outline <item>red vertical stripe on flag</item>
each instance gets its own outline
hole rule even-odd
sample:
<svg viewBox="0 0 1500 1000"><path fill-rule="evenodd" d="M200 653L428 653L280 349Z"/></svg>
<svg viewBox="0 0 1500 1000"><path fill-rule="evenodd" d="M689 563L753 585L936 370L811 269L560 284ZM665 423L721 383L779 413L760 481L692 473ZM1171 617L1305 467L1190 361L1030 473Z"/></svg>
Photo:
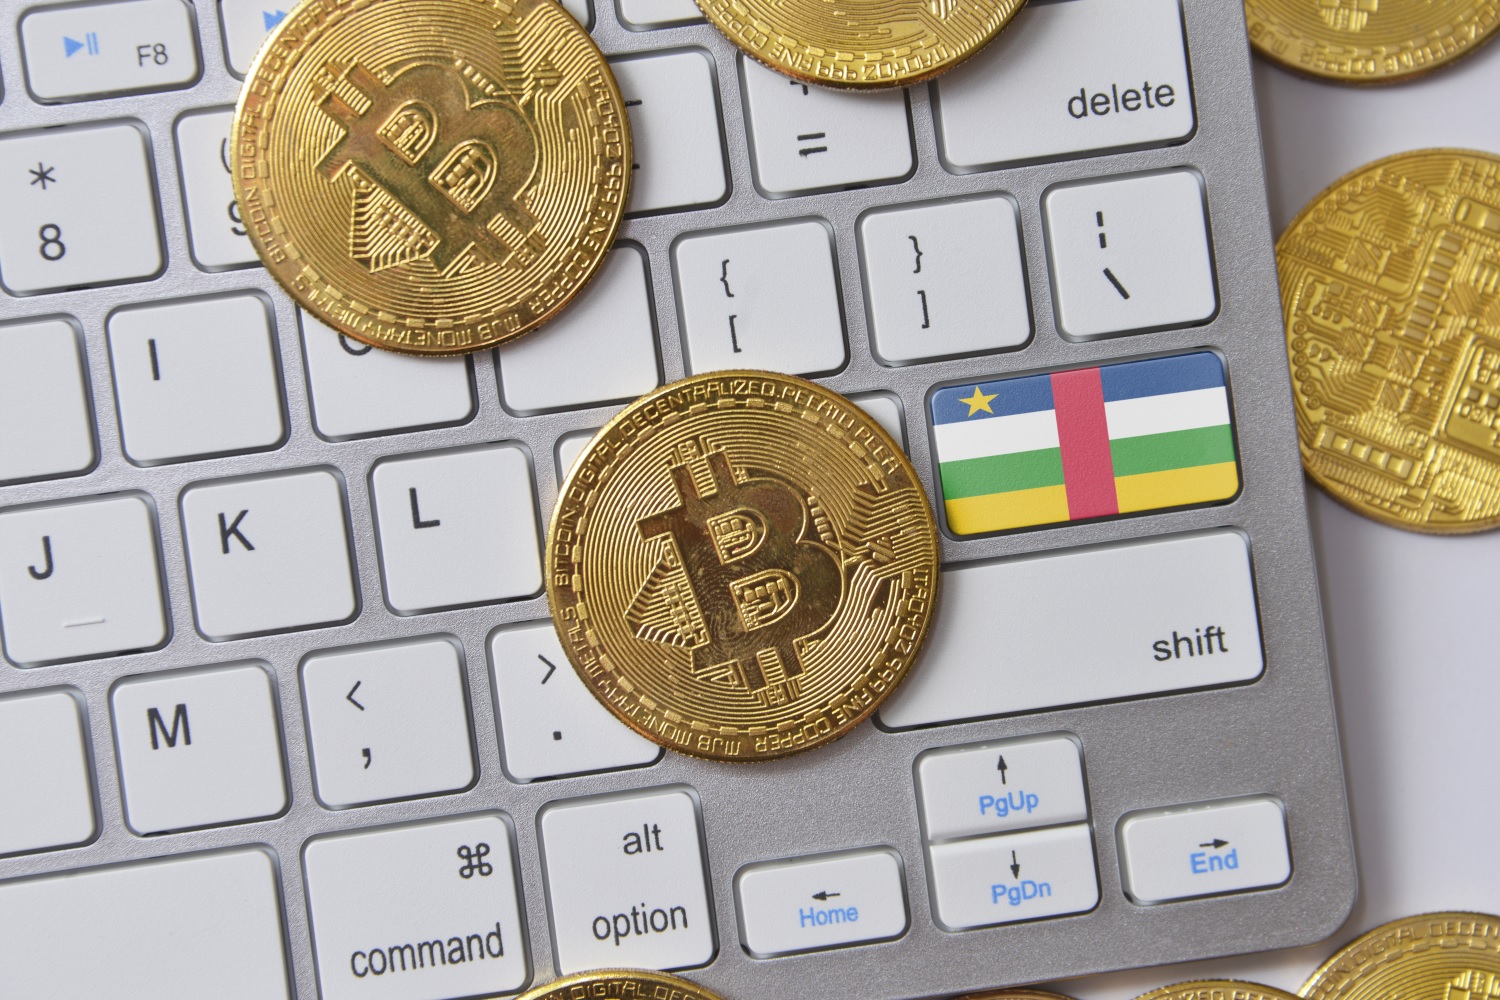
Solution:
<svg viewBox="0 0 1500 1000"><path fill-rule="evenodd" d="M1097 367L1051 374L1051 382L1070 520L1112 515L1119 512L1100 375Z"/></svg>

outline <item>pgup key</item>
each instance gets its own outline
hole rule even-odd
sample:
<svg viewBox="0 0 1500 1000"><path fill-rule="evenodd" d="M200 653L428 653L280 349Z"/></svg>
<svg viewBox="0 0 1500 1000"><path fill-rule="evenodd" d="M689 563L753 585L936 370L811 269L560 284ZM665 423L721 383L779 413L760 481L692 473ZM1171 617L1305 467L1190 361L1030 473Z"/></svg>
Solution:
<svg viewBox="0 0 1500 1000"><path fill-rule="evenodd" d="M200 74L191 9L179 0L129 0L125 2L33 10L21 19L20 29L26 57L27 78L32 92L41 101L65 101L120 93L170 89L191 84Z"/></svg>

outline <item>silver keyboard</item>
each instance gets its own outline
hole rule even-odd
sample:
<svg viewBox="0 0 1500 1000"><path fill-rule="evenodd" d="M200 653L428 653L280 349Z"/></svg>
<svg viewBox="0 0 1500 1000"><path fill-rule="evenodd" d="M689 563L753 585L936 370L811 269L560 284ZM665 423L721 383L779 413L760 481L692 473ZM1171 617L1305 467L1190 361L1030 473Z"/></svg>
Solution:
<svg viewBox="0 0 1500 1000"><path fill-rule="evenodd" d="M396 357L340 338L300 311L256 264L228 183L228 118L254 49L290 6L265 0L147 0L39 5L4 0L0 66L0 997L436 998L508 995L566 972L608 965L675 969L730 998L841 995L894 1000L1305 944L1338 928L1358 889L1300 473L1241 6L1207 0L1064 0L1032 4L987 52L932 84L870 96L808 89L746 61L683 0L566 0L614 63L637 142L631 210L601 276L552 328L498 351L442 361ZM861 402L904 443L942 517L941 609L924 659L874 719L829 748L744 769L663 753L617 724L570 673L542 598L542 532L569 461L625 400L688 373L731 367L803 373ZM997 462L1020 488L994 490Z"/></svg>

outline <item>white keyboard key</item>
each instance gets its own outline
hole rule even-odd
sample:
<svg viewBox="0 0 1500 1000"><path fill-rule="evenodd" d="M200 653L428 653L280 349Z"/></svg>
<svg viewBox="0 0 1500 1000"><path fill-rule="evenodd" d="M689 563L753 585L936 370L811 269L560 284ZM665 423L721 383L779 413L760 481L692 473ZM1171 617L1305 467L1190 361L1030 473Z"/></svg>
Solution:
<svg viewBox="0 0 1500 1000"><path fill-rule="evenodd" d="M1247 543L1236 531L1221 531L1136 543L966 565L943 572L943 600L924 655L924 663L879 710L882 725L900 728L1247 681L1259 676L1264 666Z"/></svg>
<svg viewBox="0 0 1500 1000"><path fill-rule="evenodd" d="M76 697L62 691L55 690L0 697L0 760L26 764L0 768L0 856L82 843L94 835L95 821L86 742Z"/></svg>
<svg viewBox="0 0 1500 1000"><path fill-rule="evenodd" d="M935 83L939 141L945 161L961 170L1129 147L1160 145L1187 138L1195 126L1178 0L1143 0L1124 5L1110 0L1074 0L1067 3L1026 6L991 46Z"/></svg>
<svg viewBox="0 0 1500 1000"><path fill-rule="evenodd" d="M303 669L303 685L312 758L319 797L328 806L339 807L460 790L474 781L474 766L462 670L456 646L441 638L354 649L324 652L308 657Z"/></svg>
<svg viewBox="0 0 1500 1000"><path fill-rule="evenodd" d="M161 644L167 636L152 510L145 501L132 495L0 512L0 619L7 656L16 663L30 665L152 648Z"/></svg>
<svg viewBox="0 0 1500 1000"><path fill-rule="evenodd" d="M67 129L0 138L0 224L0 278L8 291L21 294L148 278L163 267L153 180L148 165L148 150L142 133L130 124Z"/></svg>
<svg viewBox="0 0 1500 1000"><path fill-rule="evenodd" d="M597 431L591 430L569 433L560 438L556 445L556 469L559 485L563 482L576 461Z"/></svg>
<svg viewBox="0 0 1500 1000"><path fill-rule="evenodd" d="M93 429L77 330L66 320L54 319L0 326L0 482L81 472L92 465L95 457Z"/></svg>
<svg viewBox="0 0 1500 1000"><path fill-rule="evenodd" d="M636 30L652 30L674 25L703 21L702 11L693 0L618 0L619 17L626 27Z"/></svg>
<svg viewBox="0 0 1500 1000"><path fill-rule="evenodd" d="M127 308L117 311L108 319L108 337L124 450L134 462L146 464L275 447L285 435L280 389L281 381L268 304L258 295L243 294Z"/></svg>
<svg viewBox="0 0 1500 1000"><path fill-rule="evenodd" d="M913 170L913 149L905 92L898 90L858 93L804 84L790 79L742 56L745 103L757 184L765 193L776 196L901 179Z"/></svg>
<svg viewBox="0 0 1500 1000"><path fill-rule="evenodd" d="M281 812L287 803L274 690L264 667L247 664L139 677L122 682L113 689L111 703L127 820L136 833L148 834L270 817Z"/></svg>
<svg viewBox="0 0 1500 1000"><path fill-rule="evenodd" d="M193 486L184 491L181 506L195 611L200 632L215 640L342 621L352 616L357 607L341 487L334 475L323 471L308 471Z"/></svg>
<svg viewBox="0 0 1500 1000"><path fill-rule="evenodd" d="M846 352L829 232L820 221L804 221L695 235L680 239L672 252L685 341L686 367L690 373L729 369L765 369L801 375L830 371L844 364Z"/></svg>
<svg viewBox="0 0 1500 1000"><path fill-rule="evenodd" d="M878 392L851 396L850 399L867 412L904 450L906 446L904 428L903 407L898 397Z"/></svg>
<svg viewBox="0 0 1500 1000"><path fill-rule="evenodd" d="M497 701L506 772L516 781L527 782L552 777L649 765L660 759L661 749L617 720L584 685L564 653L551 622L505 629L493 633L489 645L491 672Z"/></svg>
<svg viewBox="0 0 1500 1000"><path fill-rule="evenodd" d="M1080 824L952 842L931 847L929 873L936 922L947 930L958 930L1084 912L1094 908L1100 900L1090 827Z"/></svg>
<svg viewBox="0 0 1500 1000"><path fill-rule="evenodd" d="M462 423L476 412L472 380L466 357L432 358L402 355L369 346L338 333L299 309L314 423L319 433L327 438L340 439Z"/></svg>
<svg viewBox="0 0 1500 1000"><path fill-rule="evenodd" d="M611 251L598 275L563 313L547 324L545 337L526 337L500 348L498 364L503 398L510 409L525 413L591 405L634 398L656 387L660 381L645 262L641 252L628 246Z"/></svg>
<svg viewBox="0 0 1500 1000"><path fill-rule="evenodd" d="M1280 802L1265 796L1192 806L1135 812L1122 817L1118 829L1124 891L1133 900L1142 904L1282 885L1292 875L1285 816Z"/></svg>
<svg viewBox="0 0 1500 1000"><path fill-rule="evenodd" d="M1022 263L1017 213L1011 201L1001 195L975 199L875 211L864 216L859 225L859 238L875 352L886 363L901 364L1021 346L1031 337L1031 321Z"/></svg>
<svg viewBox="0 0 1500 1000"><path fill-rule="evenodd" d="M227 61L231 70L242 77L247 74L254 57L266 37L295 7L299 0L219 0L220 14L225 37Z"/></svg>
<svg viewBox="0 0 1500 1000"><path fill-rule="evenodd" d="M1125 332L1137 332L1205 321L1216 312L1217 302L1205 220L1201 181L1195 171L1181 170L1053 188L1043 200L1059 328L1067 336L1083 339Z"/></svg>
<svg viewBox="0 0 1500 1000"><path fill-rule="evenodd" d="M634 167L627 211L635 213L716 203L726 195L728 184L711 57L698 49L659 55L611 60L630 119Z"/></svg>
<svg viewBox="0 0 1500 1000"><path fill-rule="evenodd" d="M149 997L153 1000L283 1000L290 997L275 862L267 852L254 848L82 871L0 884L0 996L88 1000L100 997Z"/></svg>
<svg viewBox="0 0 1500 1000"><path fill-rule="evenodd" d="M29 85L33 94L42 101L77 99L81 97L165 89L187 85L198 77L199 66L191 8L179 0L129 0L54 8L34 8L19 21Z"/></svg>
<svg viewBox="0 0 1500 1000"><path fill-rule="evenodd" d="M524 452L514 446L489 446L382 461L371 476L387 602L399 613L415 613L446 607L517 598L537 593L543 585L530 465Z"/></svg>
<svg viewBox="0 0 1500 1000"><path fill-rule="evenodd" d="M687 790L669 789L567 802L547 807L541 815L540 827L558 970L562 974L600 967L669 970L703 965L713 957L715 946L704 881L704 861L694 798Z"/></svg>
<svg viewBox="0 0 1500 1000"><path fill-rule="evenodd" d="M233 109L183 115L176 124L176 140L193 257L200 267L211 270L238 267L257 263L258 259L246 231L232 188L228 142Z"/></svg>
<svg viewBox="0 0 1500 1000"><path fill-rule="evenodd" d="M528 980L528 969L513 866L510 828L498 815L477 816L314 839L304 853L307 889L322 1000L420 1000L514 993Z"/></svg>
<svg viewBox="0 0 1500 1000"><path fill-rule="evenodd" d="M591 27L592 21L591 8L589 0L560 0L564 8L585 28Z"/></svg>
<svg viewBox="0 0 1500 1000"><path fill-rule="evenodd" d="M743 946L758 958L898 938L908 925L901 861L892 850L872 849L816 858L753 864L741 870L735 882Z"/></svg>
<svg viewBox="0 0 1500 1000"><path fill-rule="evenodd" d="M975 746L929 750L918 758L916 774L925 835L931 841L1086 820L1087 806L1078 745L1065 735L1014 739Z"/></svg>

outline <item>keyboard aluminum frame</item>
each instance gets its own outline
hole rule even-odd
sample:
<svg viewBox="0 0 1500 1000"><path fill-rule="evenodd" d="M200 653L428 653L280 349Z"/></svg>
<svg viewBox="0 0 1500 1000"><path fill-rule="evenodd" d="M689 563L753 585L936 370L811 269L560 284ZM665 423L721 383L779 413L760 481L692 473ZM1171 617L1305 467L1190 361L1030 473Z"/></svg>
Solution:
<svg viewBox="0 0 1500 1000"><path fill-rule="evenodd" d="M383 602L368 479L373 463L385 457L487 442L521 442L531 453L543 524L557 494L554 443L567 432L600 426L617 405L517 417L500 403L493 353L473 357L478 410L464 425L334 443L313 432L295 308L260 268L204 273L190 258L173 125L184 111L231 106L240 82L227 71L217 3L195 0L203 78L194 89L45 106L28 98L17 31L0 32L0 132L112 120L140 121L150 133L167 266L155 280L14 299L0 292L0 322L67 314L83 328L100 458L90 474L0 488L0 507L131 490L154 497L173 640L159 651L34 668L0 662L0 693L67 686L86 698L100 830L87 846L0 859L0 880L252 843L269 847L279 859L289 973L298 997L318 996L301 861L303 844L314 835L494 809L510 815L516 831L533 984L555 974L536 824L537 809L553 800L660 785L691 785L701 799L719 947L712 963L684 974L733 998L849 995L892 1000L1306 944L1329 935L1346 919L1358 887L1296 439L1243 14L1232 0L1182 0L1198 128L1183 144L964 174L949 173L939 159L930 84L909 91L917 169L902 183L770 200L753 184L736 49L704 23L640 32L625 28L609 0L595 4L593 34L607 53L642 53L694 46L713 55L732 191L717 207L627 219L620 235L645 250L652 284L662 375L673 380L685 371L669 251L684 232L820 216L833 228L849 362L820 382L846 394L883 389L903 403L910 456L931 493L934 467L924 403L931 387L946 382L1208 347L1227 359L1244 490L1229 504L969 539L941 538L947 564L1231 525L1250 537L1267 665L1262 678L1247 685L891 733L867 723L828 749L746 768L667 755L653 767L519 785L501 767L485 639L495 628L547 616L543 597L409 617L392 614ZM1091 913L961 932L942 931L933 919L912 771L917 754L927 749L1050 731L1074 734L1083 746L1101 901ZM123 458L104 336L105 317L120 305L262 289L274 301L290 429L280 449L141 469ZM267 662L276 678L291 806L274 820L142 838L125 827L108 700L114 682L147 672L244 660ZM340 469L345 485L362 611L348 624L226 642L206 642L194 628L179 508L180 491L192 482L315 466ZM329 811L314 797L298 671L313 650L431 634L451 635L464 646L479 778L465 793ZM1204 325L1090 342L1067 341L1056 330L1040 208L1043 191L1057 183L1179 166L1193 167L1205 180L1220 310ZM866 209L997 191L1018 204L1035 333L1024 349L895 368L872 356L854 225ZM1279 889L1151 906L1133 905L1122 892L1114 824L1128 811L1249 794L1272 794L1286 803L1295 874ZM869 846L893 847L904 861L911 927L896 941L766 960L749 957L738 942L733 876L746 863ZM7 20L18 19L23 5L6 1Z"/></svg>

